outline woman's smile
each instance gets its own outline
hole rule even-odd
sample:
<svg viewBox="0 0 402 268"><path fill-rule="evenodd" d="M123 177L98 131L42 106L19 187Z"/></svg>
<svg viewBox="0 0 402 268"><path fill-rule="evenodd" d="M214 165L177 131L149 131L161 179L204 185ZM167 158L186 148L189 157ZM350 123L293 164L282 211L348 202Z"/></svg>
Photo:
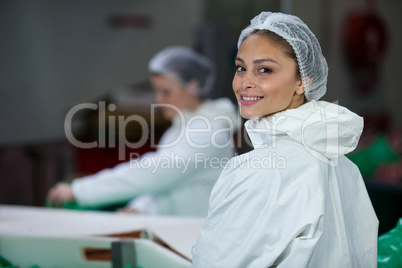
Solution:
<svg viewBox="0 0 402 268"><path fill-rule="evenodd" d="M257 103L265 97L259 96L249 95L245 94L241 94L240 97L241 97L240 101L241 105L253 105Z"/></svg>

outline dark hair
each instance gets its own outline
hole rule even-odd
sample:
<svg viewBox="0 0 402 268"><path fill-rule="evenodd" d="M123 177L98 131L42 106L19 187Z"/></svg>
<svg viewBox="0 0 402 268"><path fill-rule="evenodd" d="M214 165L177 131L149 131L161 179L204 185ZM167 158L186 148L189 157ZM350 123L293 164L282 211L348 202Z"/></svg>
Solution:
<svg viewBox="0 0 402 268"><path fill-rule="evenodd" d="M291 46L285 39L273 32L268 30L262 30L256 29L246 36L243 40L243 41L248 37L255 34L255 35L259 35L267 38L271 41L280 46L285 54L296 62L296 75L300 78L302 77L301 76L299 67L296 54Z"/></svg>

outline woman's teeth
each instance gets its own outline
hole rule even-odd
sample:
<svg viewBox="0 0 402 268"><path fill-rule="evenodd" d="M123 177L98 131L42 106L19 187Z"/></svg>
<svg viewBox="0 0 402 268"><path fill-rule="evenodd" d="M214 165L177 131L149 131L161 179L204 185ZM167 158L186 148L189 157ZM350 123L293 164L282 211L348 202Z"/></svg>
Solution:
<svg viewBox="0 0 402 268"><path fill-rule="evenodd" d="M262 97L248 97L242 96L242 99L246 101L253 101L262 99Z"/></svg>

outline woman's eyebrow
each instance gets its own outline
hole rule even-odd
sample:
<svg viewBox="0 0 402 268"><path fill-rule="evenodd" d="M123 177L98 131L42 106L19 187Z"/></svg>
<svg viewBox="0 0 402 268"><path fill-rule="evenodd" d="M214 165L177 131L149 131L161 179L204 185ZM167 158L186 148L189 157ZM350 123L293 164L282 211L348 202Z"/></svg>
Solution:
<svg viewBox="0 0 402 268"><path fill-rule="evenodd" d="M256 59L258 60L254 60L253 63L256 64L260 64L264 62L271 62L279 65L280 64L276 61L272 59ZM236 56L235 61L240 61L238 62L244 63L244 60L238 57L237 58Z"/></svg>
<svg viewBox="0 0 402 268"><path fill-rule="evenodd" d="M258 60L254 60L253 63L255 64L259 64L265 62L271 62L279 65L280 64L276 61L272 59L256 59Z"/></svg>
<svg viewBox="0 0 402 268"><path fill-rule="evenodd" d="M241 63L245 63L244 62L241 58L237 57L236 56L235 61L240 61Z"/></svg>

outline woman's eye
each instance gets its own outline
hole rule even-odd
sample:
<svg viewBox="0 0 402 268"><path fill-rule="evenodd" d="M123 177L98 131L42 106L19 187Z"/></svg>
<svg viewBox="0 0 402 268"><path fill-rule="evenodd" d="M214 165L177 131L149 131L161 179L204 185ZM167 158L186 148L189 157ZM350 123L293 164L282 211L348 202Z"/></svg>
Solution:
<svg viewBox="0 0 402 268"><path fill-rule="evenodd" d="M272 73L272 70L269 68L261 68L260 67L259 72L264 73Z"/></svg>
<svg viewBox="0 0 402 268"><path fill-rule="evenodd" d="M236 66L236 71L239 72L246 70L244 68L240 66Z"/></svg>
<svg viewBox="0 0 402 268"><path fill-rule="evenodd" d="M160 97L166 98L170 96L171 94L171 92L169 90L165 89L159 89L157 90L156 91L156 95L158 95Z"/></svg>

